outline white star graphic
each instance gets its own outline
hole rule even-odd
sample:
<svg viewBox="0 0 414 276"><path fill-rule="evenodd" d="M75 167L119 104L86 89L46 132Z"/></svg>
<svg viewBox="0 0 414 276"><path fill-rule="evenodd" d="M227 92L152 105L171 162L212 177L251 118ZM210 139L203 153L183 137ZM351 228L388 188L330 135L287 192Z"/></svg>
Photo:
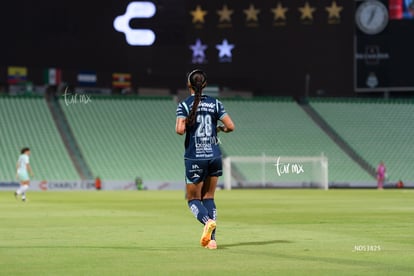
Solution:
<svg viewBox="0 0 414 276"><path fill-rule="evenodd" d="M230 59L232 56L231 50L236 46L233 44L228 44L228 43L227 39L223 39L222 44L217 44L215 48L219 50L219 58L229 57Z"/></svg>
<svg viewBox="0 0 414 276"><path fill-rule="evenodd" d="M190 48L193 52L193 57L205 57L205 55L204 51L208 48L207 45L203 45L200 39L197 39L194 45L190 45Z"/></svg>

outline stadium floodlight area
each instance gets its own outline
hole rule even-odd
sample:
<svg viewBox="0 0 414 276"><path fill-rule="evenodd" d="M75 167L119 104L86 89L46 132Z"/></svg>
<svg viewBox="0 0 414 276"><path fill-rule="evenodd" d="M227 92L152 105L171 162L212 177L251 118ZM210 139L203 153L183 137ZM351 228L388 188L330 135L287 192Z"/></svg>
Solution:
<svg viewBox="0 0 414 276"><path fill-rule="evenodd" d="M326 190L329 188L328 181L328 158L322 154L321 156L274 156L272 157L263 155L261 156L228 156L223 159L224 179L224 188L228 190L235 188L317 188Z"/></svg>

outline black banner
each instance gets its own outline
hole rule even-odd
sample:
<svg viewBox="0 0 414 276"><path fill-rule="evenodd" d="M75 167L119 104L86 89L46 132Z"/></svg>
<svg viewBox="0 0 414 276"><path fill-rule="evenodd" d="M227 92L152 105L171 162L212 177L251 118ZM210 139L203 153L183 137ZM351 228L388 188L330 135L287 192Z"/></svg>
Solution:
<svg viewBox="0 0 414 276"><path fill-rule="evenodd" d="M281 0L269 1L227 0L165 0L143 1L113 0L103 1L44 0L40 1L4 1L0 21L3 27L3 41L0 45L0 81L5 82L7 78L7 66L24 66L28 68L27 79L42 84L46 68L58 68L63 81L75 84L86 78L92 85L113 87L113 76L126 76L133 87L170 87L173 91L184 86L186 72L196 67L203 69L207 72L210 84L237 90L251 90L257 95L277 95L302 96L307 95L346 96L353 95L354 2L346 0ZM380 53L388 51L385 46L380 45Z"/></svg>

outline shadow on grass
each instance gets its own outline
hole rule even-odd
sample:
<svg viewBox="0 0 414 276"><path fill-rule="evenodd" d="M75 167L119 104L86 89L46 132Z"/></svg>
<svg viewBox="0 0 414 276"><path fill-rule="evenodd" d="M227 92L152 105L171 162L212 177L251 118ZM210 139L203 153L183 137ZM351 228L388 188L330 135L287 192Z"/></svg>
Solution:
<svg viewBox="0 0 414 276"><path fill-rule="evenodd" d="M270 240L268 241L264 241L248 242L244 242L229 244L220 244L219 247L221 249L228 249L232 247L243 246L256 246L273 244L292 243L293 243L292 241L284 240Z"/></svg>
<svg viewBox="0 0 414 276"><path fill-rule="evenodd" d="M181 247L154 247L133 245L127 246L115 246L81 245L25 245L23 246L0 246L0 249L22 249L26 250L27 248L42 249L100 249L129 250L144 250L148 251L171 250L175 250ZM272 244L288 243L292 243L292 241L282 240L271 240L269 241L245 242L230 244L220 244L219 247L221 249L228 249L232 247L243 246L256 246Z"/></svg>

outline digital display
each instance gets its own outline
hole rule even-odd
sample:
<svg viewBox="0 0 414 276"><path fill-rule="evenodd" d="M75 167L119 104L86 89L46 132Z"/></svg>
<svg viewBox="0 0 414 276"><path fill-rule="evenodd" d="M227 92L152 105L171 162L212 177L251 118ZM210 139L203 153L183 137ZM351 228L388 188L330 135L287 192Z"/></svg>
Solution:
<svg viewBox="0 0 414 276"><path fill-rule="evenodd" d="M29 80L36 84L53 84L61 81L77 86L116 88L131 87L135 89L142 87L168 88L172 93L185 88L185 74L196 67L206 71L210 85L217 86L224 90L250 91L255 95L298 96L348 96L354 94L354 56L355 1L337 0L224 1L218 0L116 0L98 1L48 0L38 1L4 1L1 12L0 23L3 27L0 48L0 82L7 83ZM358 61L364 61L361 55L370 55L368 63L372 66L372 54L379 53L381 67L388 63L394 70L387 69L385 76L378 79L380 85L401 69L407 71L406 60L413 47L407 39L413 32L412 24L414 20L395 20L389 15L389 23L383 21L389 13L388 0L383 0L385 9L377 9L371 21L369 9L361 13L360 25L367 32L381 32L372 37L386 36L384 44L368 41L358 49ZM371 71L366 71L361 82L365 83ZM365 65L358 65L362 73ZM383 53L388 54L389 58L385 59ZM404 79L397 81L404 83ZM362 34L358 28L357 33Z"/></svg>
<svg viewBox="0 0 414 276"><path fill-rule="evenodd" d="M392 20L413 19L414 17L414 0L389 0L389 9L390 19Z"/></svg>
<svg viewBox="0 0 414 276"><path fill-rule="evenodd" d="M413 62L412 55L412 49L414 49L414 40L408 38L414 33L414 20L403 20L411 17L410 11L402 7L409 7L413 1L405 0L372 0L368 1L360 1L356 2L356 15L358 15L358 10L362 10L361 15L366 14L367 16L356 17L355 37L354 41L355 53L355 88L356 92L414 91L414 79L411 72ZM374 24L370 17L377 17L379 24Z"/></svg>

